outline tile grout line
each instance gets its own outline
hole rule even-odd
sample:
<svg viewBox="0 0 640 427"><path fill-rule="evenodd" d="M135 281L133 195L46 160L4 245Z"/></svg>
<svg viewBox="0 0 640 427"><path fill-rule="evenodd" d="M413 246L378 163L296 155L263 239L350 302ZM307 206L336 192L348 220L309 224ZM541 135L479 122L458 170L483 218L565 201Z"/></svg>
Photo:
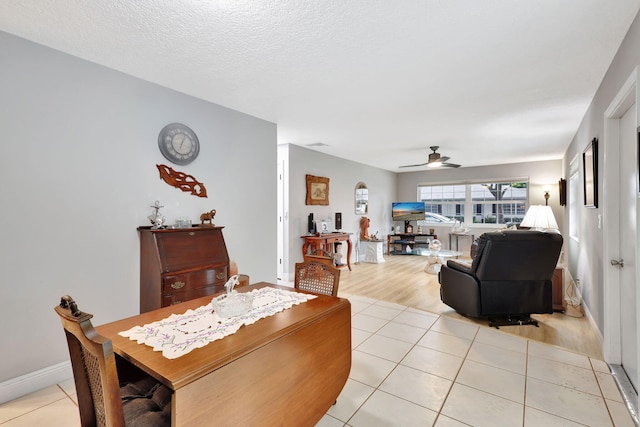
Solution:
<svg viewBox="0 0 640 427"><path fill-rule="evenodd" d="M399 362L390 361L395 364L394 368L386 375L374 389L371 393L358 407L348 419L348 420L343 423L347 425L351 420L365 404L373 395L377 391L393 396L397 398L413 404L417 404L401 397L393 395L378 388L382 385L387 378L396 370L400 363L406 357L406 353ZM376 330L376 332L373 332L371 336L375 335L385 326L393 321L393 319L397 318L400 313L406 312L408 306L402 306L406 308L399 313L391 319L387 320L387 322L381 327ZM440 315L438 315L438 319L425 331L421 338L423 337L440 318ZM410 350L407 351L407 354L418 344L414 343ZM421 405L417 405L429 410L432 410ZM368 384L363 383L359 381L355 381L368 386ZM371 355L375 357L379 357L380 356ZM366 341L366 340L359 344L360 345ZM380 358L384 360L389 360L387 359ZM356 350L355 347L352 351ZM374 303L370 305L374 305ZM366 338L368 339L372 337ZM437 420L437 414L436 417Z"/></svg>
<svg viewBox="0 0 640 427"><path fill-rule="evenodd" d="M451 382L451 386L445 396L435 421L437 422L441 415L455 420L466 425L467 423L464 422L455 418L453 418L441 413L449 397L459 375L461 370L465 363L473 345L476 340L480 330L480 328L476 327L476 331L472 340L467 350L466 351L461 363L454 377ZM441 316L437 319L440 320Z"/></svg>

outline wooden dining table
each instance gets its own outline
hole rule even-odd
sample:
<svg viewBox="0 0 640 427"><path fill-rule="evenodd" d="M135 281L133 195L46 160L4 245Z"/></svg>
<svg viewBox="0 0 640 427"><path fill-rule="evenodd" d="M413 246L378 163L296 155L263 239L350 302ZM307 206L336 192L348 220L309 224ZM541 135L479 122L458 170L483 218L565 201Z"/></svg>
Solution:
<svg viewBox="0 0 640 427"><path fill-rule="evenodd" d="M180 314L210 303L212 296L203 297L98 326L97 332L112 340L115 353L137 366L173 390L172 405L172 426L314 426L336 400L348 378L351 366L351 313L349 300L336 297L319 295L314 298L251 324L243 326L235 333L174 359L169 359L150 347L119 335L123 331L167 318L172 314ZM268 286L300 292L291 288L261 282L257 284L238 288L238 293Z"/></svg>

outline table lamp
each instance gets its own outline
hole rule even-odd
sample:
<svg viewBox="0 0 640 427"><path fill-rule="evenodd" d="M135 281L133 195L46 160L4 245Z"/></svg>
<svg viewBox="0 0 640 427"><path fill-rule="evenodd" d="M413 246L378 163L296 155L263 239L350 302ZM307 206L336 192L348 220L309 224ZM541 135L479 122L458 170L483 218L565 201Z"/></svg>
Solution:
<svg viewBox="0 0 640 427"><path fill-rule="evenodd" d="M533 230L544 231L550 229L558 230L558 225L553 214L551 207L547 205L534 205L530 206L524 218L520 224L521 227L528 227Z"/></svg>

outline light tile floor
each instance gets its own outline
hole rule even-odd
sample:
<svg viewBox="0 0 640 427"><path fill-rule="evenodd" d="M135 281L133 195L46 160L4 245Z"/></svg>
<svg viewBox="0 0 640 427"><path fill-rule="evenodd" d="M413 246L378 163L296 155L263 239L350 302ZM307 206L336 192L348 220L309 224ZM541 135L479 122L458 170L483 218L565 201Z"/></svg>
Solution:
<svg viewBox="0 0 640 427"><path fill-rule="evenodd" d="M506 334L494 329L487 328L398 305L357 296L340 295L350 298L352 306L352 369L348 380L336 403L318 423L320 427L357 426L435 426L439 427L480 426L554 427L559 426L635 426L605 362L557 347ZM80 426L72 379L61 384L49 387L0 406L0 424L4 427L40 426L55 427Z"/></svg>

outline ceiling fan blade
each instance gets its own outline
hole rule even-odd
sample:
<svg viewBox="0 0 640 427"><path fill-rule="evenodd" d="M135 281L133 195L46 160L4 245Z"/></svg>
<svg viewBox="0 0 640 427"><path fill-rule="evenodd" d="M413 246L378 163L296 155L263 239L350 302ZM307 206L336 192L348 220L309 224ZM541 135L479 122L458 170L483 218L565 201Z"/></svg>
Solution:
<svg viewBox="0 0 640 427"><path fill-rule="evenodd" d="M429 163L423 163L421 164L407 165L399 166L399 168L415 167L427 165Z"/></svg>
<svg viewBox="0 0 640 427"><path fill-rule="evenodd" d="M440 159L441 162L444 163L446 162L451 158L446 156L441 156Z"/></svg>
<svg viewBox="0 0 640 427"><path fill-rule="evenodd" d="M443 163L442 166L445 167L454 168L458 168L461 166L457 164L447 163Z"/></svg>

